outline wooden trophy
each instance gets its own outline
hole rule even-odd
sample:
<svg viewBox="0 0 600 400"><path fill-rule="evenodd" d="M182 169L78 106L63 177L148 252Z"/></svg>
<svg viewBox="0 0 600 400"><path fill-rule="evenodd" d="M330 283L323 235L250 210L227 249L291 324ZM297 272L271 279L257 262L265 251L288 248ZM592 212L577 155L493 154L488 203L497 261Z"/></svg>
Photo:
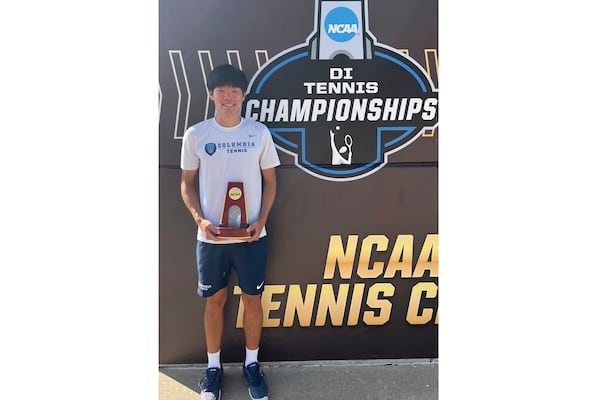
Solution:
<svg viewBox="0 0 600 400"><path fill-rule="evenodd" d="M227 191L225 197L221 221L218 227L221 233L216 237L223 239L247 239L251 237L251 234L247 232L248 225L247 212L243 184L242 182L228 182Z"/></svg>

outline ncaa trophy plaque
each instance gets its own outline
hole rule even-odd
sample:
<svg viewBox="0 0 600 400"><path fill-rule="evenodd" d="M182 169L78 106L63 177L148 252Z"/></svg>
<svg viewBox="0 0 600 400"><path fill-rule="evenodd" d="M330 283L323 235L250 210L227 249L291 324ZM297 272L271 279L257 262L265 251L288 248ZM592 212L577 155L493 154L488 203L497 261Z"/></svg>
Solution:
<svg viewBox="0 0 600 400"><path fill-rule="evenodd" d="M221 221L218 227L220 232L216 237L223 239L247 239L252 236L247 231L248 226L247 213L243 186L243 182L229 182L225 196Z"/></svg>

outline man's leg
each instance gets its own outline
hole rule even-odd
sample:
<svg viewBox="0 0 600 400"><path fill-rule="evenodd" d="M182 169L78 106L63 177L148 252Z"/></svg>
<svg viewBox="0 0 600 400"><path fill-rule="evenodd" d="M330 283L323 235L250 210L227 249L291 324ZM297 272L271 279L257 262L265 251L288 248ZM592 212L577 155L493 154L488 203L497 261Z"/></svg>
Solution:
<svg viewBox="0 0 600 400"><path fill-rule="evenodd" d="M246 358L244 363L243 372L249 391L252 400L268 400L268 387L266 383L264 374L261 369L258 360L259 345L261 337L263 318L263 313L261 301L261 295L264 289L266 264L266 237L254 242L240 244L236 249L234 264L238 277L239 285L242 290L242 300L244 307L244 315L243 319L246 348Z"/></svg>
<svg viewBox="0 0 600 400"><path fill-rule="evenodd" d="M200 400L220 400L223 377L223 371L220 360L220 351L224 326L224 309L227 298L227 280L229 276L229 268L226 261L226 248L198 241L197 248L198 280L198 294L205 299L204 322L205 341L207 348L208 363L205 376L200 385Z"/></svg>
<svg viewBox="0 0 600 400"><path fill-rule="evenodd" d="M243 321L246 346L248 350L257 350L259 346L262 328L263 318L263 313L261 301L261 295L249 295L242 292L242 299L244 306L244 312Z"/></svg>
<svg viewBox="0 0 600 400"><path fill-rule="evenodd" d="M263 314L260 294L256 295L249 295L242 292L242 300L244 304L244 329L246 345L246 356L243 371L249 390L250 398L256 400L268 400L268 387L266 383L264 374L258 363L258 356L259 344L262 330Z"/></svg>
<svg viewBox="0 0 600 400"><path fill-rule="evenodd" d="M211 296L206 299L206 302L204 316L204 326L207 349L207 353L215 353L221 350L221 343L224 326L224 308L227 298L227 288L223 288Z"/></svg>

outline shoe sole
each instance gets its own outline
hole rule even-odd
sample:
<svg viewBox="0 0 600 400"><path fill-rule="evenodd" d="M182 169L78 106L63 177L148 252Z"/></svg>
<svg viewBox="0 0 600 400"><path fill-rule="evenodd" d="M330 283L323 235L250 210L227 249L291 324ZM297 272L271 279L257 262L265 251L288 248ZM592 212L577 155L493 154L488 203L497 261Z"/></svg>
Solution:
<svg viewBox="0 0 600 400"><path fill-rule="evenodd" d="M217 396L216 400L220 400L221 398L221 390L219 390L218 397Z"/></svg>
<svg viewBox="0 0 600 400"><path fill-rule="evenodd" d="M266 396L258 398L253 397L249 388L248 391L249 395L252 400L268 400L268 396Z"/></svg>

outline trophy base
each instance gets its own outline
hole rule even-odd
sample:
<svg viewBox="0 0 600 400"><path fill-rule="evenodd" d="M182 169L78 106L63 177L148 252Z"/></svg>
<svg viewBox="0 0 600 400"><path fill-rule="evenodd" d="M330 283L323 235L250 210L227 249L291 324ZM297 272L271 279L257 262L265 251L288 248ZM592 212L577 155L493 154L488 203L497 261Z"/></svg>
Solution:
<svg viewBox="0 0 600 400"><path fill-rule="evenodd" d="M248 239L253 236L247 232L246 228L241 228L223 227L219 226L220 234L216 237L223 239Z"/></svg>

